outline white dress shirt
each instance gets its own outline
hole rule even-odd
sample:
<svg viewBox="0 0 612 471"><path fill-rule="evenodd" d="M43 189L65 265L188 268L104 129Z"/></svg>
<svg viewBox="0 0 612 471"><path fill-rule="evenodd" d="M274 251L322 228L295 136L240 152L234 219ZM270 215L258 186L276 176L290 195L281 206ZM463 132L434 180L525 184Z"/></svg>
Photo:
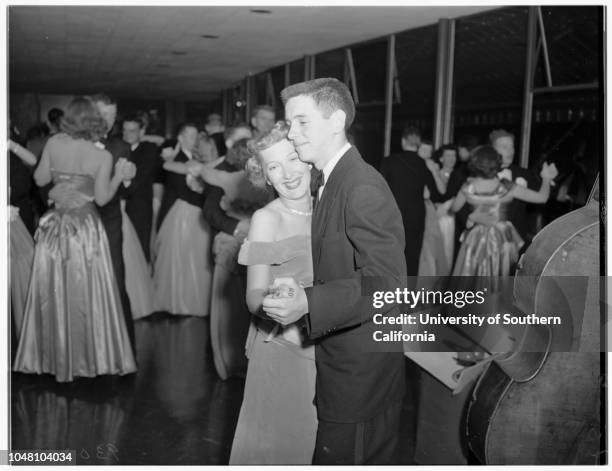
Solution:
<svg viewBox="0 0 612 471"><path fill-rule="evenodd" d="M324 184L319 188L318 193L318 199L320 200L322 196L323 191L333 170L343 155L351 148L351 145L348 141L334 156L323 168L322 170L324 178Z"/></svg>

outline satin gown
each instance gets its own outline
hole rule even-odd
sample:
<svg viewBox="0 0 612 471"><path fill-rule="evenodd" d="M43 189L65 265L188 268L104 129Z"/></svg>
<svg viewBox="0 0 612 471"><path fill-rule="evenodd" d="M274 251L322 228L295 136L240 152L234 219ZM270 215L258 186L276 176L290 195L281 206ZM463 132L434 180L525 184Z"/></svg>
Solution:
<svg viewBox="0 0 612 471"><path fill-rule="evenodd" d="M450 272L450 265L446 255L443 236L441 231L435 206L428 197L425 201L426 214L422 248L421 251L419 261L418 275L422 277L432 277L447 276Z"/></svg>
<svg viewBox="0 0 612 471"><path fill-rule="evenodd" d="M469 182L464 185L461 190L465 196L467 203L475 210L494 214L496 222L490 225L476 224L472 227L465 230L460 238L461 244L453 273L454 276L468 276L491 277L511 275L519 257L519 252L524 242L512 223L507 218L509 206L512 200L508 195L515 183L503 179L498 185L494 191L485 194L476 192L473 184Z"/></svg>
<svg viewBox="0 0 612 471"><path fill-rule="evenodd" d="M253 317L245 352L249 359L243 401L232 447L229 465L245 464L254 465L306 465L311 463L314 450L317 426L316 409L314 404L316 369L315 365L314 346L306 343L295 324L284 328L270 320ZM294 236L275 242L253 242L245 241L240 251L238 261L243 265L271 264L271 278L290 276L310 287L313 279L310 236Z"/></svg>
<svg viewBox="0 0 612 471"><path fill-rule="evenodd" d="M133 319L137 319L145 317L151 314L155 311L154 304L154 293L153 284L150 267L147 262L137 233L125 210L126 205L123 199L121 203L123 243L122 244L122 250L125 268L125 282Z"/></svg>
<svg viewBox="0 0 612 471"><path fill-rule="evenodd" d="M74 193L55 202L55 208L44 214L35 235L35 249L31 280L28 292L21 335L14 363L14 370L26 373L48 373L54 375L58 382L70 382L76 377L90 377L109 374L123 375L137 371L128 335L110 255L108 239L94 203L94 178L90 175L67 173L52 171L54 184L63 183Z"/></svg>
<svg viewBox="0 0 612 471"><path fill-rule="evenodd" d="M9 231L10 235L10 247L9 276L11 303L11 309L17 340L20 337L27 294L31 276L34 253L34 245L32 237L19 215L19 208L9 205L10 219Z"/></svg>

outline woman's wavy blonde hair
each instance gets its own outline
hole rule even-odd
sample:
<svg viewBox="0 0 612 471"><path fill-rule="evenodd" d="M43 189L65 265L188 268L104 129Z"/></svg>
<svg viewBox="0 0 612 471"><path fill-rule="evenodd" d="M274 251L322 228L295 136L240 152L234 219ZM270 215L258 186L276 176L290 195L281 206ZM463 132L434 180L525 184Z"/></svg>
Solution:
<svg viewBox="0 0 612 471"><path fill-rule="evenodd" d="M277 121L273 127L269 132L258 138L252 139L247 142L247 147L251 155L246 163L245 168L249 179L253 185L261 188L266 186L266 178L260 158L260 152L269 148L287 138L289 130L288 124L284 121Z"/></svg>

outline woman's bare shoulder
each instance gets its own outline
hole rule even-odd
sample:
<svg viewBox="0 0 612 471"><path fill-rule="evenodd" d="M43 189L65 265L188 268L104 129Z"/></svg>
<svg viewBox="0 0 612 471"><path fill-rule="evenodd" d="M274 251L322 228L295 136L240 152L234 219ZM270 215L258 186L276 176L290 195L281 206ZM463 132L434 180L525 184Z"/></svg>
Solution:
<svg viewBox="0 0 612 471"><path fill-rule="evenodd" d="M249 236L249 240L254 241L274 241L282 217L276 207L278 203L274 200L264 207L254 212L251 219Z"/></svg>

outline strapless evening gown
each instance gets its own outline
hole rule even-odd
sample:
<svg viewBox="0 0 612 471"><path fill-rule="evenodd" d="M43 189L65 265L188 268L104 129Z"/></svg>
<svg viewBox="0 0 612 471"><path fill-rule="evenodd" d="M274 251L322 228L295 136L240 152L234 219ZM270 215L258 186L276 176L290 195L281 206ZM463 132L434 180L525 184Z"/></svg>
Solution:
<svg viewBox="0 0 612 471"><path fill-rule="evenodd" d="M472 183L466 183L461 190L465 195L467 203L476 211L492 213L497 217L492 225L476 224L472 227L465 230L460 238L461 244L453 272L453 276L464 276L495 277L511 275L518 260L520 250L524 242L512 223L507 218L509 205L512 200L507 197L514 184L503 179L493 192L487 193L477 193Z"/></svg>
<svg viewBox="0 0 612 471"><path fill-rule="evenodd" d="M42 215L35 237L35 252L21 335L13 367L15 371L40 374L47 373L54 375L59 382L70 382L76 377L91 377L110 374L128 374L137 370L127 331L111 260L108 239L94 203L94 178L90 175L67 173L53 171L53 181L70 189L72 193L55 201L55 208Z"/></svg>

